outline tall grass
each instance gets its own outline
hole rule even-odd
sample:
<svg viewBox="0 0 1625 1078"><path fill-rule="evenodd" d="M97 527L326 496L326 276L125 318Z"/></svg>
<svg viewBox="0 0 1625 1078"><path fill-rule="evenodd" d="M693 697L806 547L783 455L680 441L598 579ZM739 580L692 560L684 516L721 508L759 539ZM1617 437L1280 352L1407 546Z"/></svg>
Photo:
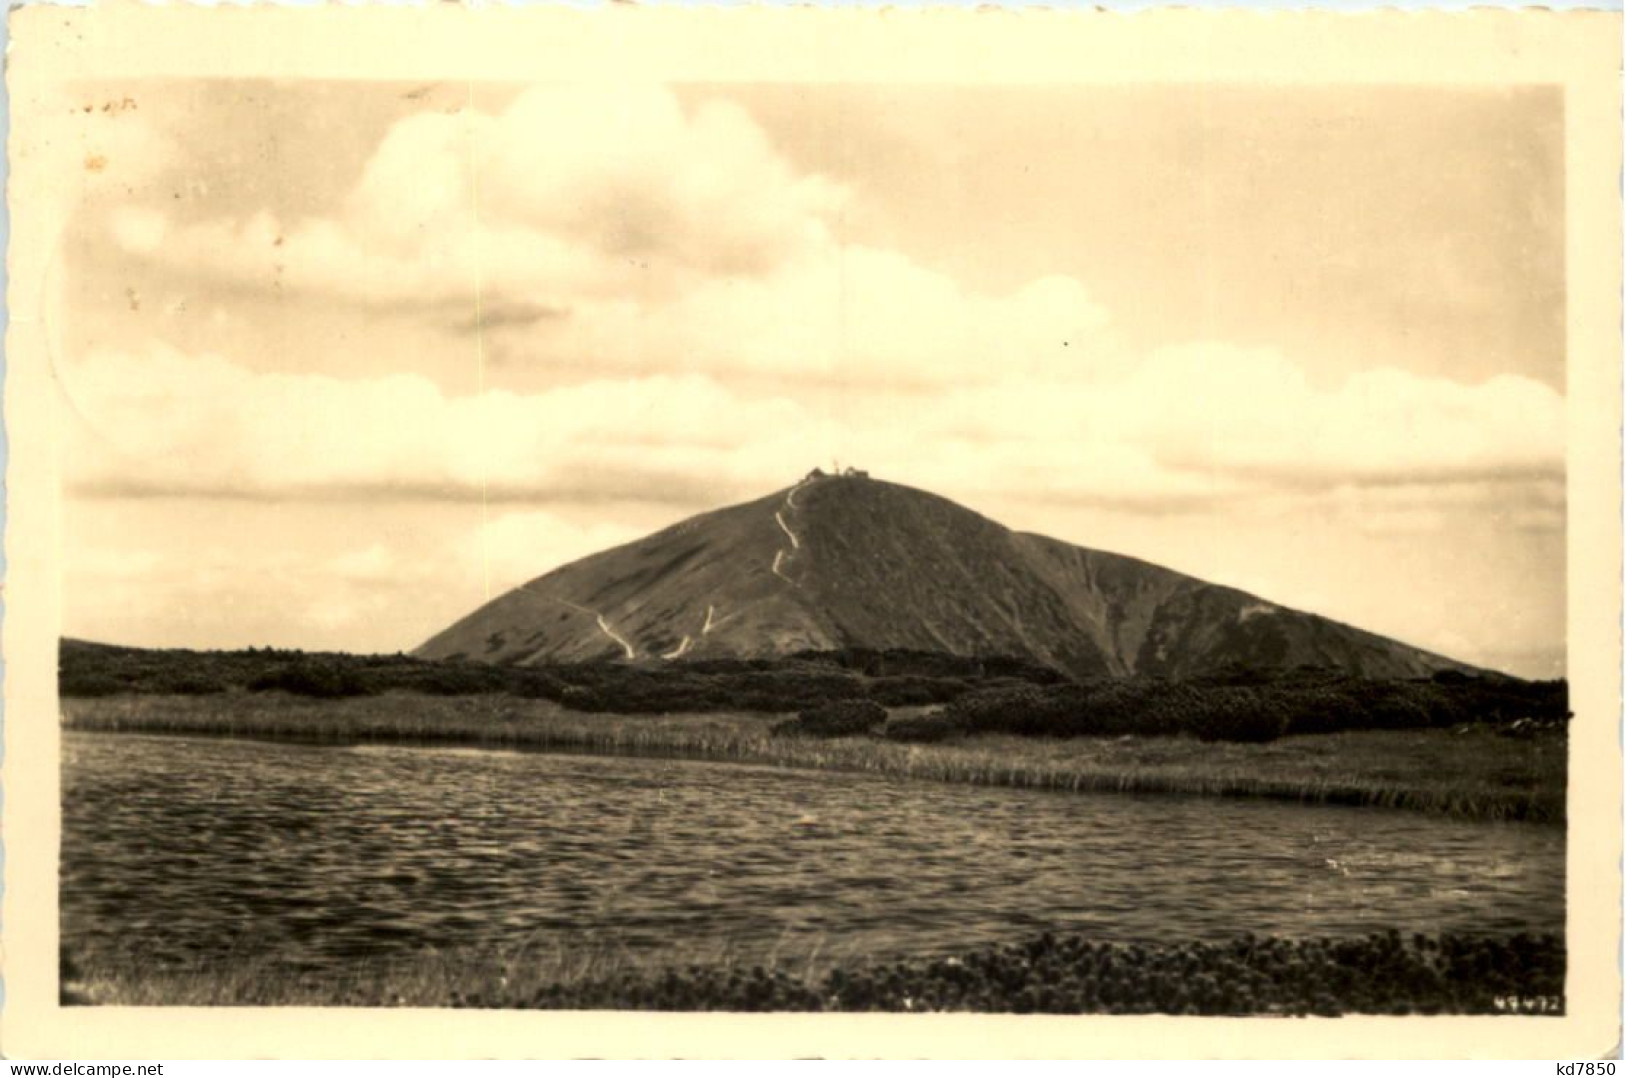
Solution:
<svg viewBox="0 0 1625 1078"><path fill-rule="evenodd" d="M747 954L726 940L690 938L658 951L633 951L616 940L594 939L545 943L535 939L502 947L437 949L353 959L340 968L294 969L266 954L237 949L188 965L134 960L125 955L62 952L60 989L66 1003L141 1006L333 1005L450 1007L469 1006L511 1006L545 992L575 992L611 982L656 979L667 971L701 969L720 975L762 967L778 976L806 982L827 976L833 969L861 960L851 948L829 950L823 943Z"/></svg>
<svg viewBox="0 0 1625 1078"><path fill-rule="evenodd" d="M373 742L450 743L507 748L661 757L689 757L807 769L874 773L923 780L1068 791L1255 797L1310 803L1378 806L1438 812L1472 819L1562 822L1566 784L1566 739L1557 733L1534 741L1504 738L1487 729L1362 731L1285 738L1267 744L1213 743L1180 737L1054 740L1012 736L980 736L943 744L903 744L870 737L826 739L774 736L771 716L738 713L637 716L573 712L550 701L495 696L431 697L405 693L322 701L274 693L229 693L210 696L117 696L63 701L64 724L74 730L244 737L342 744Z"/></svg>
<svg viewBox="0 0 1625 1078"><path fill-rule="evenodd" d="M758 1011L970 1011L1032 1013L1316 1014L1367 1013L1562 1013L1565 952L1561 939L1549 936L1406 936L1391 931L1357 938L1293 940L1247 936L1209 942L1113 943L1047 933L1018 943L983 947L953 956L868 961L850 956L826 962L812 956L752 963L694 951L652 959L591 948L581 952L531 950L470 955L432 954L357 964L339 972L295 974L260 961L210 963L207 968L167 972L64 958L63 997L65 1003L141 1005L320 1005Z"/></svg>

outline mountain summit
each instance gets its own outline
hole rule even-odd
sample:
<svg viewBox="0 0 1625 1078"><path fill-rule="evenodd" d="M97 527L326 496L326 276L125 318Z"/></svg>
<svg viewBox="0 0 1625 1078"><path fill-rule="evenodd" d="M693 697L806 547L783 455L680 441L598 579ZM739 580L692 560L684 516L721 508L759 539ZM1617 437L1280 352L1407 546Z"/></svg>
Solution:
<svg viewBox="0 0 1625 1078"><path fill-rule="evenodd" d="M419 647L418 656L522 664L615 658L652 661L720 657L765 657L850 647L1022 657L1076 676L1194 676L1227 668L1282 669L1310 663L1380 678L1418 676L1463 665L1385 638L1125 556L1095 551L1033 534L1018 533L944 498L848 470L833 476L816 470L798 484L764 498L695 516L642 539L567 564L482 606Z"/></svg>

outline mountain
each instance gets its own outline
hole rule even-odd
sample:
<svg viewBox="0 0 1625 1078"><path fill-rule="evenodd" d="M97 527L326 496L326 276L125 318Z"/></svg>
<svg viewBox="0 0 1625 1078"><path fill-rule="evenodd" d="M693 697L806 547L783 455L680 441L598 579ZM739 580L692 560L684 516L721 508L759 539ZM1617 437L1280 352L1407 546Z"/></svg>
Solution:
<svg viewBox="0 0 1625 1078"><path fill-rule="evenodd" d="M829 477L817 471L795 486L760 499L698 515L637 541L575 561L506 593L422 644L418 656L524 664L617 658L654 661L722 657L763 657L850 647L1011 656L1039 662L1078 677L1127 675L1194 676L1231 668L1282 669L1311 663L1374 677L1421 676L1463 665L1383 637L1134 559L1014 531L939 496L854 473Z"/></svg>

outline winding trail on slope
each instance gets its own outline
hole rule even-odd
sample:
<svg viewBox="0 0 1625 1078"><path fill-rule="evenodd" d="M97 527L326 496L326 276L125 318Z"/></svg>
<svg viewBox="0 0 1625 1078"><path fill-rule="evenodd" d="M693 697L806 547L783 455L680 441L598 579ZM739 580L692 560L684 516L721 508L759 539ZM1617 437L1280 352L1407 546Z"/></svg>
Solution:
<svg viewBox="0 0 1625 1078"><path fill-rule="evenodd" d="M800 540L791 530L784 519L781 511L774 512L774 518L791 542L793 549L799 549L800 545Z"/></svg>
<svg viewBox="0 0 1625 1078"><path fill-rule="evenodd" d="M737 612L723 616L715 616L715 605L708 605L705 622L701 630L701 636L708 635L712 629L717 627L737 616Z"/></svg>
<svg viewBox="0 0 1625 1078"><path fill-rule="evenodd" d="M660 656L663 659L667 660L680 658L691 648L693 641L690 635L685 634L677 648Z"/></svg>
<svg viewBox="0 0 1625 1078"><path fill-rule="evenodd" d="M600 630L624 650L626 659L635 659L637 655L634 646L615 631L603 614L596 611L560 597L533 590L529 584L520 584L517 590L544 600L564 606L577 612L593 616Z"/></svg>
<svg viewBox="0 0 1625 1078"><path fill-rule="evenodd" d="M627 640L617 633L602 613L561 598L555 598L556 601L579 612L592 615L601 631L624 650L626 659L635 659L637 655L634 646Z"/></svg>
<svg viewBox="0 0 1625 1078"><path fill-rule="evenodd" d="M799 583L783 572L783 565L801 548L801 541L785 520L784 511L797 509L795 497L802 489L816 481L811 477L807 477L791 487L787 493L784 506L774 512L774 519L791 543L789 549L781 548L776 551L771 570L776 575L795 587L800 587Z"/></svg>
<svg viewBox="0 0 1625 1078"><path fill-rule="evenodd" d="M636 659L636 651L633 645L614 630L602 614L595 613L595 618L600 629L609 637L624 648L627 659Z"/></svg>

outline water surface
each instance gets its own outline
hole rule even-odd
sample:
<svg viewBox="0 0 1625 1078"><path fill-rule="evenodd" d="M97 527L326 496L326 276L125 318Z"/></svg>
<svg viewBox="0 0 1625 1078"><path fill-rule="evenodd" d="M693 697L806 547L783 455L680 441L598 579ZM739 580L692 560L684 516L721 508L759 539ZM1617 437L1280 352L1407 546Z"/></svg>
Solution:
<svg viewBox="0 0 1625 1078"><path fill-rule="evenodd" d="M346 747L65 732L61 900L64 943L147 962L190 966L244 953L306 969L336 968L365 955L403 956L429 948L608 945L648 951L695 946L755 955L820 947L839 954L875 955L950 951L1053 929L1124 941L1210 938L1247 932L1305 936L1375 931L1562 932L1563 830L1539 825L1458 821L1417 812L1221 799L1076 794L991 788L700 762L413 747Z"/></svg>

